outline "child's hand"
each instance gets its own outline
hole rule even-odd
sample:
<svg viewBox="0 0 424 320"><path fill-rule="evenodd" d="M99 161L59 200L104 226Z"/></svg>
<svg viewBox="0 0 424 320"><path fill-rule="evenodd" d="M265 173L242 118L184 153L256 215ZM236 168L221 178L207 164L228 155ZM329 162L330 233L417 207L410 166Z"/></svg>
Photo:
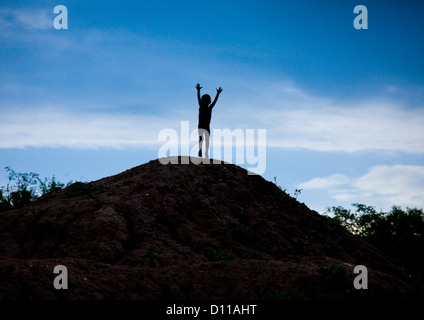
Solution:
<svg viewBox="0 0 424 320"><path fill-rule="evenodd" d="M196 85L196 89L198 90L202 89L202 88L199 83Z"/></svg>
<svg viewBox="0 0 424 320"><path fill-rule="evenodd" d="M223 90L220 86L217 90L217 94L220 94Z"/></svg>

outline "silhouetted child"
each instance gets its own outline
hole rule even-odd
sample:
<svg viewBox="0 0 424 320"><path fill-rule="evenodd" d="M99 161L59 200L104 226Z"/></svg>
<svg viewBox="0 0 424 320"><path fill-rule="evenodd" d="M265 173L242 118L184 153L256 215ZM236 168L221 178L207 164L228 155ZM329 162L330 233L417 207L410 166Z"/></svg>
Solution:
<svg viewBox="0 0 424 320"><path fill-rule="evenodd" d="M205 140L205 157L209 158L208 152L209 148L210 127L210 123L211 119L212 109L215 105L221 92L222 92L222 88L220 86L217 90L217 93L215 99L211 104L211 98L207 93L200 98L200 89L202 88L199 83L196 86L199 106L199 121L198 125L199 139L199 151L198 156L202 158L202 148L203 140Z"/></svg>

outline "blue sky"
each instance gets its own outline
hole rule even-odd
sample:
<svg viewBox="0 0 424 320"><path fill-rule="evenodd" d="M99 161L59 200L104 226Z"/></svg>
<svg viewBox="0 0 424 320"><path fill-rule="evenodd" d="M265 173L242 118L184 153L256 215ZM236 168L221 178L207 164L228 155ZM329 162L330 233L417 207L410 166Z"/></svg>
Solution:
<svg viewBox="0 0 424 320"><path fill-rule="evenodd" d="M395 205L424 208L424 3L420 1L123 1L58 1L12 1L0 4L0 168L7 166L22 172L34 171L45 177L55 176L61 181L78 180L89 181L115 174L158 157L158 133L165 128L178 129L182 120L188 120L192 129L197 126L196 83L201 82L203 93L214 95L215 88L222 86L224 90L213 113L211 128L267 129L266 170L263 177L271 181L277 176L277 182L291 194L298 188L303 189L298 199L319 212L324 212L326 207L362 203L386 210ZM353 8L360 3L368 8L368 30L355 30ZM55 30L53 7L64 4L68 10L68 30ZM5 170L0 172L0 185L8 183Z"/></svg>

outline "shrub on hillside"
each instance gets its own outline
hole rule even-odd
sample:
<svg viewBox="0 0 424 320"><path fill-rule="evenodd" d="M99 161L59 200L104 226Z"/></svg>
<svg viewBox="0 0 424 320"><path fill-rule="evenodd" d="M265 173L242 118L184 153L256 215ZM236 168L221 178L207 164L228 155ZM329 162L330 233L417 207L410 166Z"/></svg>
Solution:
<svg viewBox="0 0 424 320"><path fill-rule="evenodd" d="M424 252L424 213L423 209L411 208L404 210L398 206L393 206L389 212L377 212L373 207L360 204L352 204L357 209L353 212L340 206L329 208L326 212L332 215L331 220L335 223L344 227L351 232L356 235L396 258L419 270L424 269L424 257L421 252Z"/></svg>
<svg viewBox="0 0 424 320"><path fill-rule="evenodd" d="M9 167L5 167L5 169L8 173L8 182L6 186L0 187L0 212L6 211L12 209L18 209L24 207L34 201L40 196L51 192L57 189L63 188L64 184L57 181L54 176L50 179L46 178L42 180L37 173L32 172L28 173L24 173L16 172Z"/></svg>

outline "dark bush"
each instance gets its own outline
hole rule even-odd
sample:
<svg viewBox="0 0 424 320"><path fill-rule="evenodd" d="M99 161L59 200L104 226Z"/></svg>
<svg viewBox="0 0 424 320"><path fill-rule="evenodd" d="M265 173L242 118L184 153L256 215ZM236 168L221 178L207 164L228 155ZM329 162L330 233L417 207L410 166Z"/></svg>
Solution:
<svg viewBox="0 0 424 320"><path fill-rule="evenodd" d="M424 270L424 257L421 252L424 252L424 214L423 209L411 208L404 210L397 206L393 206L390 212L378 212L372 207L361 204L352 204L356 208L355 212L341 207L335 207L329 208L327 212L335 215L330 219L335 223L341 225L354 234L377 247L381 250L397 259L418 270Z"/></svg>
<svg viewBox="0 0 424 320"><path fill-rule="evenodd" d="M9 181L7 185L3 187L0 187L0 212L6 211L12 209L16 209L24 207L36 200L39 196L44 195L57 189L63 188L64 184L57 182L54 175L52 179L47 179L41 180L38 174L33 172L25 173L16 172L9 167L5 168L9 175L8 179Z"/></svg>

